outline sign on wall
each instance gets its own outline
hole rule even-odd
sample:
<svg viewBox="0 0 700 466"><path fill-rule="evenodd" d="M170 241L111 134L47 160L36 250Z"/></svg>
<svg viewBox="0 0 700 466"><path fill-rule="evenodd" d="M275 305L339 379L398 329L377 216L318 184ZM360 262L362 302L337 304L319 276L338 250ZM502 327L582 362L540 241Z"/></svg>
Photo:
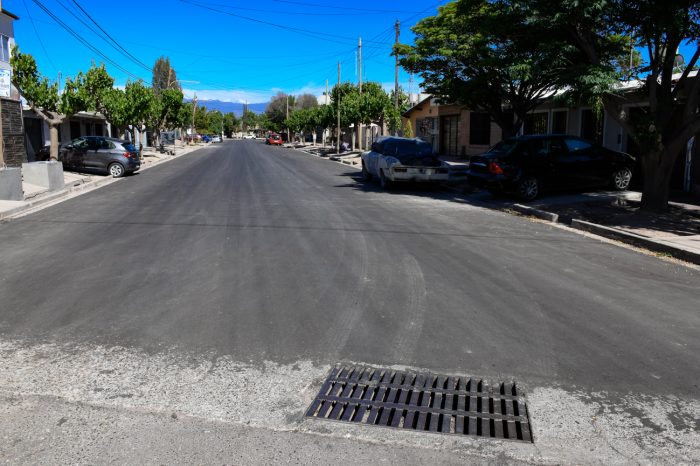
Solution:
<svg viewBox="0 0 700 466"><path fill-rule="evenodd" d="M11 70L5 69L0 69L0 97L4 97L9 98L11 95Z"/></svg>

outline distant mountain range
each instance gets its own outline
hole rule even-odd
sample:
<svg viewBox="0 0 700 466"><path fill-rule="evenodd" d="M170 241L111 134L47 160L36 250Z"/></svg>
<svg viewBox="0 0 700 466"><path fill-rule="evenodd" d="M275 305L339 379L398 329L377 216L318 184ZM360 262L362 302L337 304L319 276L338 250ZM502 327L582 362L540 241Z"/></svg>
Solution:
<svg viewBox="0 0 700 466"><path fill-rule="evenodd" d="M238 117L242 116L244 105L243 103L232 102L228 102L217 100L198 100L196 105L206 107L207 110L218 110L225 114L232 112ZM259 114L264 112L267 105L267 103L249 103L248 106L249 111ZM189 99L185 99L185 101L190 101Z"/></svg>

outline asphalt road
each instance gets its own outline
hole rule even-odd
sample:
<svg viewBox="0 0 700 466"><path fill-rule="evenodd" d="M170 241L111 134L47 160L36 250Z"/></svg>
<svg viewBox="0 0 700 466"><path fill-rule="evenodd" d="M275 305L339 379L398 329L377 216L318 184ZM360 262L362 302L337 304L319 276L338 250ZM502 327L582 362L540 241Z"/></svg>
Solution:
<svg viewBox="0 0 700 466"><path fill-rule="evenodd" d="M667 442L680 460L696 460L700 443L700 271L566 230L471 204L468 199L437 190L408 188L388 193L360 180L358 170L289 149L263 146L259 141L231 141L187 155L33 214L0 224L0 353L15 376L0 385L0 393L52 396L96 405L117 403L75 386L93 383L99 367L128 359L133 363L120 371L125 378L139 366L144 374L133 385L152 383L144 364L161 377L203 379L164 369L204 358L213 369L223 359L243 372L255 370L257 379L294 386L295 372L286 368L302 366L302 397L285 408L282 391L277 410L289 410L273 429L297 429L300 421L294 418L329 366L342 360L382 366L400 366L519 382L532 395L530 411L541 450L537 454L505 445L496 453L515 460L580 461L575 427L550 424L590 423L590 416L608 419L608 424L590 426L592 438L608 445L588 454L591 461L660 458ZM228 418L209 402L206 409L161 395L143 388L121 398L129 409L164 411L173 408L206 419L241 421L249 404L232 405ZM34 379L16 374L23 366L37 368L36 360L43 361ZM95 365L70 375L89 352ZM376 434L371 431L349 434L370 442ZM543 414L569 396L572 402ZM256 424L265 428L264 413Z"/></svg>

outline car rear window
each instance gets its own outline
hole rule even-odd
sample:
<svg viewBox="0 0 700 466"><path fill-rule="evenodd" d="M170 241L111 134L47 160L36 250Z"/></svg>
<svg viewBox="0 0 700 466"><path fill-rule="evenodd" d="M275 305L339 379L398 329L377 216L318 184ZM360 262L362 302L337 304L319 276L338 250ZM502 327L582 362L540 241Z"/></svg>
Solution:
<svg viewBox="0 0 700 466"><path fill-rule="evenodd" d="M122 143L123 148L127 151L132 152L137 152L137 150L135 146L131 143Z"/></svg>
<svg viewBox="0 0 700 466"><path fill-rule="evenodd" d="M384 141L382 151L384 155L390 155L399 158L406 156L409 157L415 157L432 156L433 150L432 145L420 140L387 139L389 140Z"/></svg>

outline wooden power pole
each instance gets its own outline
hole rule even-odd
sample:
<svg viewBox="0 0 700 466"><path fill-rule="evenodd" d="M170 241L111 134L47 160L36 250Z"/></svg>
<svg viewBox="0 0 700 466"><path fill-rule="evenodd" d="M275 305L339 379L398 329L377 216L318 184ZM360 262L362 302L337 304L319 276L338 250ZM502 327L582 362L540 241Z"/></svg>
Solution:
<svg viewBox="0 0 700 466"><path fill-rule="evenodd" d="M340 110L341 90L340 86L341 82L341 64L342 63L338 62L338 77L337 100L337 126L336 149L336 153L340 155L340 145L341 125Z"/></svg>
<svg viewBox="0 0 700 466"><path fill-rule="evenodd" d="M362 40L359 36L358 45L358 63L359 91L360 97L362 94ZM355 140L358 147L361 151L363 146L362 139L361 122L357 121L355 125Z"/></svg>
<svg viewBox="0 0 700 466"><path fill-rule="evenodd" d="M399 86L398 82L399 70L399 60L398 53L395 53L395 106L397 110L399 107ZM397 18L395 25L395 42L398 47L399 42L400 28L400 23Z"/></svg>

